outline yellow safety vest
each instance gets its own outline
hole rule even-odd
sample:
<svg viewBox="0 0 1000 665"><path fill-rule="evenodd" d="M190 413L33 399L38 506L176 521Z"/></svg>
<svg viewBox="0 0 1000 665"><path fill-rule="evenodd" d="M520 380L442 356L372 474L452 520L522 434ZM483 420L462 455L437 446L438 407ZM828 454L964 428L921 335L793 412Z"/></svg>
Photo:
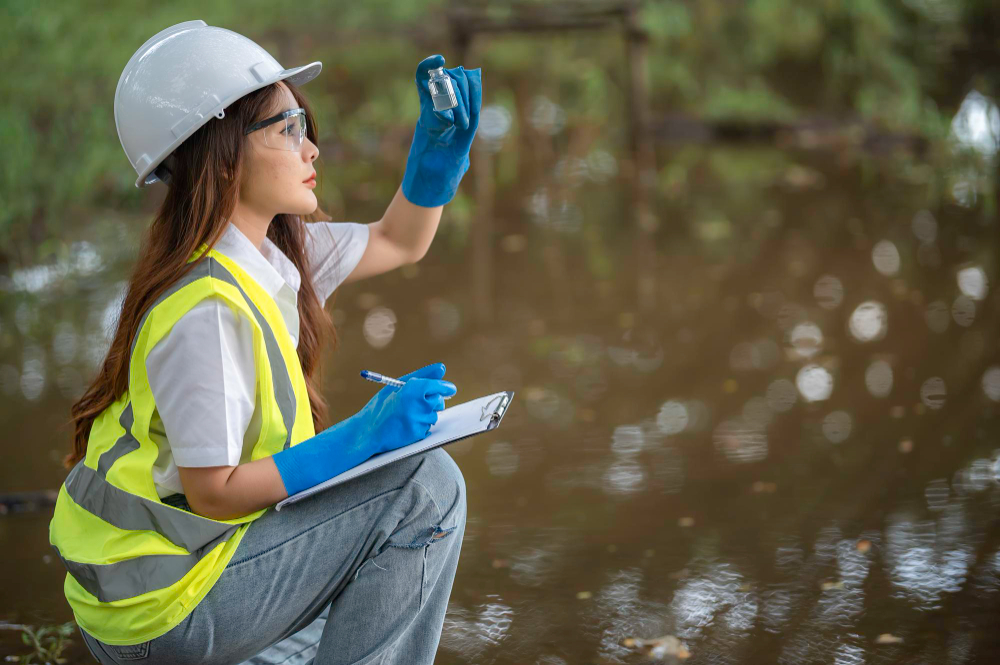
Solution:
<svg viewBox="0 0 1000 665"><path fill-rule="evenodd" d="M208 253L188 274L170 287L144 314L131 350L128 390L94 420L85 457L72 468L59 492L50 526L50 543L68 570L63 589L79 626L104 643L118 645L137 644L160 636L181 622L210 590L234 554L249 525L266 512L267 507L239 518L218 521L163 503L156 492L151 471L160 450L148 431L155 404L146 374L145 359L151 349L187 311L207 296L221 296L234 311L240 310L253 322L257 385L262 412L260 435L252 450L251 460L261 459L315 435L306 385L292 338L273 298L233 260L203 244L187 262Z"/></svg>

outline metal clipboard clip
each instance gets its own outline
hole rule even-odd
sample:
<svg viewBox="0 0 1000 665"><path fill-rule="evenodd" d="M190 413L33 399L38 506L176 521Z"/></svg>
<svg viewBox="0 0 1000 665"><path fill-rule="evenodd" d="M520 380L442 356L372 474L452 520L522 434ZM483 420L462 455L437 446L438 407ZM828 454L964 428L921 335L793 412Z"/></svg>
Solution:
<svg viewBox="0 0 1000 665"><path fill-rule="evenodd" d="M510 394L505 392L492 397L482 408L480 422L489 417L491 421L487 426L487 430L498 424L510 400ZM496 403L495 407L490 406Z"/></svg>

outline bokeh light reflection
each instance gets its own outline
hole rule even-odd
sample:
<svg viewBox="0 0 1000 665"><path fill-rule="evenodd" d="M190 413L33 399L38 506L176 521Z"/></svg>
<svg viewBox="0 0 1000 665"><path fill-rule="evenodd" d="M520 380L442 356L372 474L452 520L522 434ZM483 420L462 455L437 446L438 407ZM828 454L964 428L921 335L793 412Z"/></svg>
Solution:
<svg viewBox="0 0 1000 665"><path fill-rule="evenodd" d="M849 331L856 340L862 342L867 342L879 340L886 336L887 328L887 315L885 306L881 302L873 301L866 301L858 306L852 313L849 322Z"/></svg>
<svg viewBox="0 0 1000 665"><path fill-rule="evenodd" d="M866 367L865 378L866 386L870 394L874 397L879 398L883 398L887 396L891 393L893 385L893 371L891 366L886 360L875 360Z"/></svg>
<svg viewBox="0 0 1000 665"><path fill-rule="evenodd" d="M829 398L833 389L833 377L827 369L817 364L810 364L801 368L796 377L796 385L800 393L807 402L823 401Z"/></svg>
<svg viewBox="0 0 1000 665"><path fill-rule="evenodd" d="M374 348L379 349L386 347L394 338L397 319L395 313L392 309L382 306L376 306L365 315L362 332L368 344Z"/></svg>
<svg viewBox="0 0 1000 665"><path fill-rule="evenodd" d="M830 275L824 275L817 280L814 286L813 293L818 305L823 308L829 310L836 309L842 303L844 295L844 290L841 282L836 276Z"/></svg>

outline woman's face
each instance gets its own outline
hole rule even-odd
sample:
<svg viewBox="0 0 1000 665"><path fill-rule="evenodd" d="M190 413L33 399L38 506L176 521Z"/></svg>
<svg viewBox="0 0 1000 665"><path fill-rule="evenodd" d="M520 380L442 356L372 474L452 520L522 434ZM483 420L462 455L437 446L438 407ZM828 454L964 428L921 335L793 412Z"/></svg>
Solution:
<svg viewBox="0 0 1000 665"><path fill-rule="evenodd" d="M245 169L240 191L240 206L267 220L279 214L309 215L319 207L313 184L303 182L316 172L313 163L318 155L318 147L305 136L299 152L270 147L265 142L265 133L270 132L276 137L284 130L285 124L279 121L249 134L250 150L247 169ZM268 117L299 106L291 92L283 82L278 82L282 94L279 104L272 109ZM270 135L267 140L273 145L279 145L278 141L270 141Z"/></svg>

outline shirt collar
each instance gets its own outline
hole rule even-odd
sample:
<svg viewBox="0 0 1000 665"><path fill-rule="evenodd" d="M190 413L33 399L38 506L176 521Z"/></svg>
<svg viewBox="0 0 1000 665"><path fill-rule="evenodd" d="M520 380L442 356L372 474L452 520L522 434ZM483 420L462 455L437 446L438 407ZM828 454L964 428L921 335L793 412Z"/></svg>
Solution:
<svg viewBox="0 0 1000 665"><path fill-rule="evenodd" d="M265 237L259 250L245 234L230 221L225 231L213 248L235 261L274 298L283 285L287 284L296 295L300 287L301 277L294 264L271 240Z"/></svg>

